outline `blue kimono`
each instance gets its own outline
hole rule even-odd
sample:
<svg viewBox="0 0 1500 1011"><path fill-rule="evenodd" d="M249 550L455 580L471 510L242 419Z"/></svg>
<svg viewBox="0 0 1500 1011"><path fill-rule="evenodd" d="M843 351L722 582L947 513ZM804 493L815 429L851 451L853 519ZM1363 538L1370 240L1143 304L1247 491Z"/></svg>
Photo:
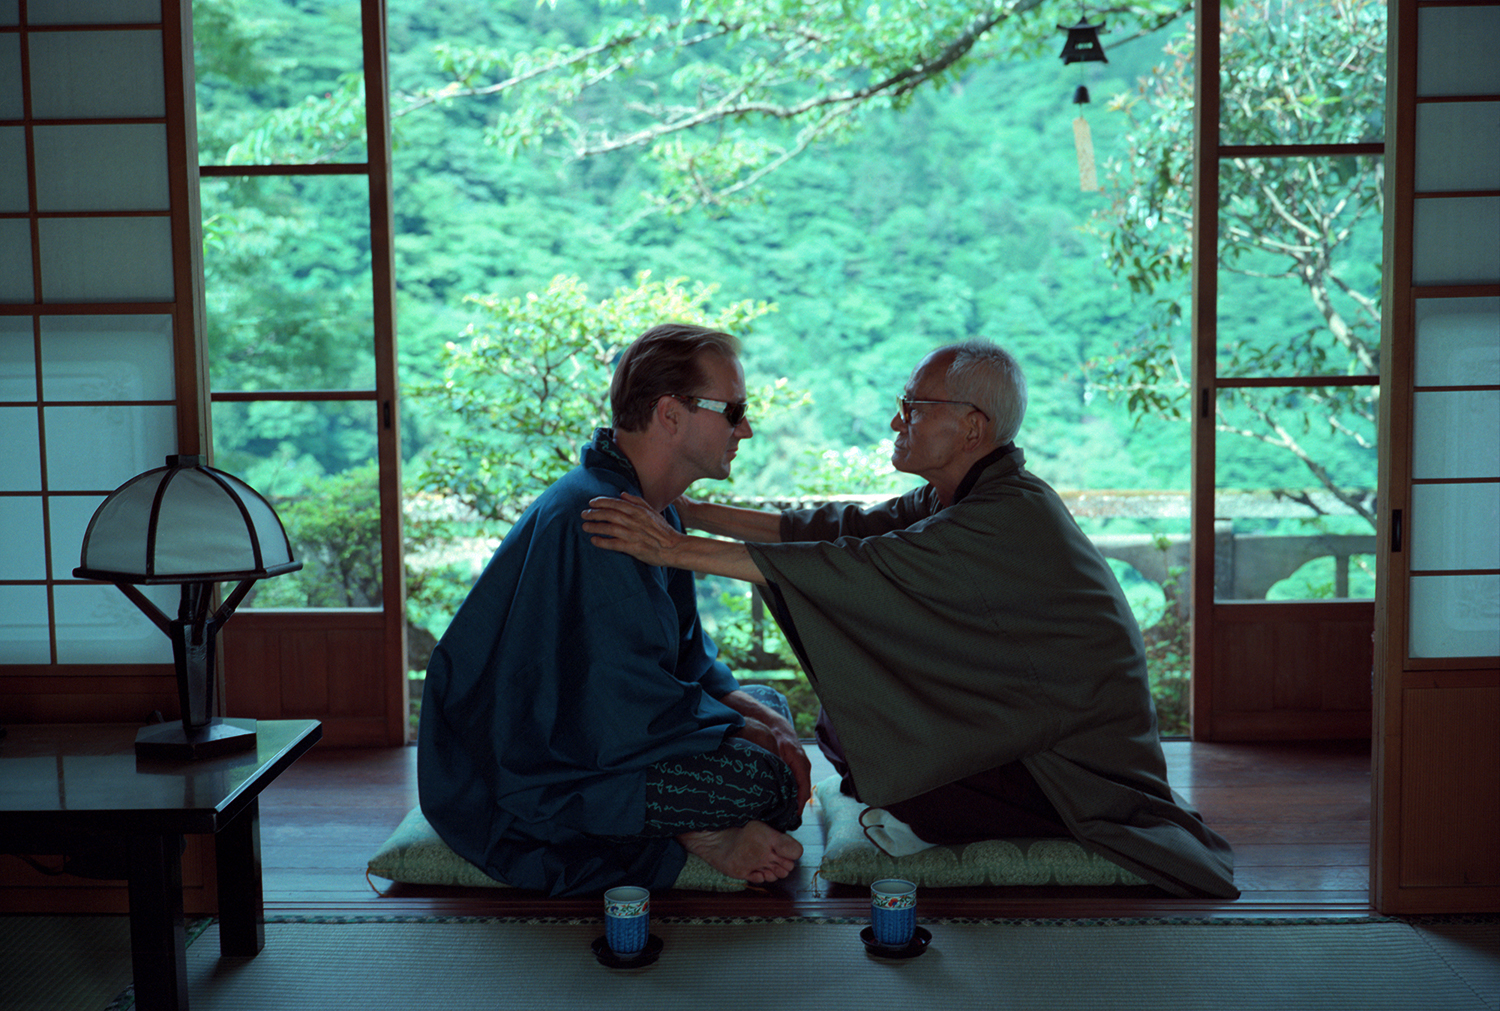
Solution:
<svg viewBox="0 0 1500 1011"><path fill-rule="evenodd" d="M673 838L634 838L643 828L646 769L665 759L714 751L744 719L717 699L739 687L698 621L693 573L644 565L626 554L596 549L582 529L581 515L591 497L640 493L639 481L607 429L598 429L577 467L539 497L505 538L434 650L426 674L419 730L418 792L424 816L453 850L506 884L561 895L594 892L623 883L669 888L686 861L686 852ZM675 509L667 519L680 529Z"/></svg>

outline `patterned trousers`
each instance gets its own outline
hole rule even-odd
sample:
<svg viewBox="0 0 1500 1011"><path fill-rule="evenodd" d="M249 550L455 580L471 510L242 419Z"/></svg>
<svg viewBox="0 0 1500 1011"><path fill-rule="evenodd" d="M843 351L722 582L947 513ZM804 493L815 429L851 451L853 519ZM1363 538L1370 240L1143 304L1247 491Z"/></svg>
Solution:
<svg viewBox="0 0 1500 1011"><path fill-rule="evenodd" d="M738 737L729 739L715 751L661 761L649 768L646 783L646 818L642 836L675 836L686 832L742 826L750 820L760 820L783 832L800 826L801 810L797 802L797 783L789 766L778 757L757 745ZM740 689L791 721L790 710L783 695L766 686L750 685Z"/></svg>

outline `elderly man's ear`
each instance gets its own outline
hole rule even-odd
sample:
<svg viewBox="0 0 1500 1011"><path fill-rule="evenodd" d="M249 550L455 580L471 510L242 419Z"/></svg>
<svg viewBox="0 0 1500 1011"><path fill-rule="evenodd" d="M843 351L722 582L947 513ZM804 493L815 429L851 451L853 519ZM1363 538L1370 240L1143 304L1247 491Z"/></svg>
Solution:
<svg viewBox="0 0 1500 1011"><path fill-rule="evenodd" d="M965 449L973 449L979 447L986 439L987 422L975 417L979 412L973 411L970 415L966 432Z"/></svg>

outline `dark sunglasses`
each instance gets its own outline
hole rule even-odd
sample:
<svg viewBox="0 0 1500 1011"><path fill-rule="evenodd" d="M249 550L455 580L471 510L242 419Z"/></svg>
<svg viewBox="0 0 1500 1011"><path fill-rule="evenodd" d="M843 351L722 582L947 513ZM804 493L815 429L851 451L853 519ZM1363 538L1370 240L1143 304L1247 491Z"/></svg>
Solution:
<svg viewBox="0 0 1500 1011"><path fill-rule="evenodd" d="M731 403L697 397L670 394L673 398L691 406L700 406L716 413L722 414L731 427L737 427L746 417L748 406L747 402Z"/></svg>

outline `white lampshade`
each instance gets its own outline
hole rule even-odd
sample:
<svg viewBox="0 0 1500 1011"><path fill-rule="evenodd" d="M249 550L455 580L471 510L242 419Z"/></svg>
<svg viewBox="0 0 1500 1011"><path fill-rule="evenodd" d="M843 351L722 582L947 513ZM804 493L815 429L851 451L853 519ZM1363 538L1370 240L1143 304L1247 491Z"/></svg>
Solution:
<svg viewBox="0 0 1500 1011"><path fill-rule="evenodd" d="M86 530L76 577L120 583L149 584L265 578L302 568L293 558L288 538L273 509L260 494L236 477L203 465L199 456L168 456L167 466L142 473L115 490L97 509Z"/></svg>

